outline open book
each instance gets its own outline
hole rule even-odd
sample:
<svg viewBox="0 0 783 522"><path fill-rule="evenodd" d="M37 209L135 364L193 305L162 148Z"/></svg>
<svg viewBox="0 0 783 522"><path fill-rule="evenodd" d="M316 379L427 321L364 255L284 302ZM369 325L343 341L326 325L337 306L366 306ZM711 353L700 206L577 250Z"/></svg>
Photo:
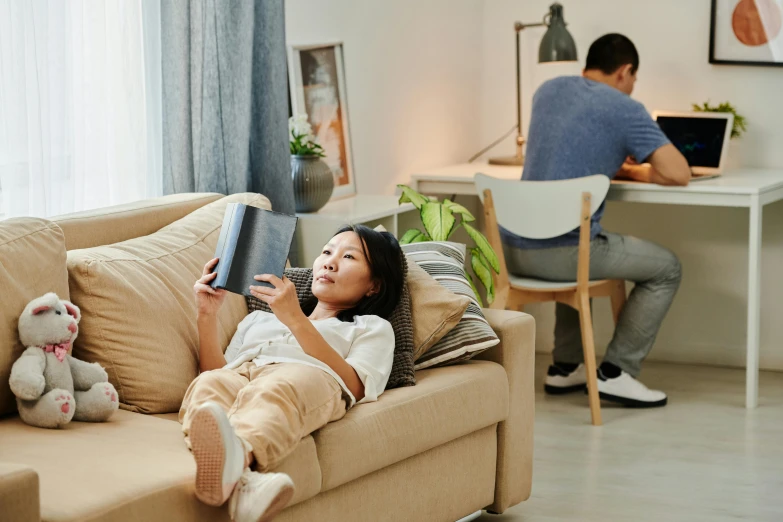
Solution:
<svg viewBox="0 0 783 522"><path fill-rule="evenodd" d="M228 203L226 210L216 249L215 255L219 260L214 271L218 273L210 285L214 288L225 289L234 293L250 296L249 285L272 287L269 283L254 280L254 275L273 274L282 278L292 242L298 217L266 210L238 203Z"/></svg>

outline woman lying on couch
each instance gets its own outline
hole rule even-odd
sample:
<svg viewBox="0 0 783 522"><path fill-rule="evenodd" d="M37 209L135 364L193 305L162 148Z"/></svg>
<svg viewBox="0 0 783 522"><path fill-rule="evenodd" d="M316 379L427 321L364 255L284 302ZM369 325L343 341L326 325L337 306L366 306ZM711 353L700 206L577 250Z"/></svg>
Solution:
<svg viewBox="0 0 783 522"><path fill-rule="evenodd" d="M251 294L269 305L274 314L254 311L241 321L224 355L218 342L217 315L226 294L209 286L217 259L210 260L194 287L198 307L199 353L200 375L190 384L179 414L187 444L197 463L195 494L204 503L218 507L228 500L231 517L239 522L269 520L288 504L295 488L289 476L279 473L267 473L292 452L303 437L340 418L357 402L375 401L384 390L391 372L395 340L391 324L386 320L397 306L403 287L402 251L395 237L386 232L377 232L365 226L343 227L329 242L313 265L312 302L301 307L292 281L268 275L256 276L256 280L271 283L274 287L250 286ZM254 462L260 473L249 471Z"/></svg>

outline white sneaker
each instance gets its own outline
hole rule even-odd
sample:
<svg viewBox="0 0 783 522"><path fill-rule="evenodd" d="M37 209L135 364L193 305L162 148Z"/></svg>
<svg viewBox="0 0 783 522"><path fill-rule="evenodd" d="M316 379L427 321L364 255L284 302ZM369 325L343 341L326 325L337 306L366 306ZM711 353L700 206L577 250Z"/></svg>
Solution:
<svg viewBox="0 0 783 522"><path fill-rule="evenodd" d="M622 371L619 377L609 379L605 378L599 370L598 375L597 386L600 398L606 400L616 402L631 407L643 408L648 407L659 407L667 404L667 397L664 392L656 390L651 390L626 372Z"/></svg>
<svg viewBox="0 0 783 522"><path fill-rule="evenodd" d="M280 511L286 507L294 493L294 483L288 475L281 473L258 473L245 469L231 496L229 504L229 514L234 522L264 522L271 521Z"/></svg>
<svg viewBox="0 0 783 522"><path fill-rule="evenodd" d="M586 374L584 364L580 364L577 368L569 373L556 365L550 365L545 381L545 393L557 395L578 391L586 390Z"/></svg>
<svg viewBox="0 0 783 522"><path fill-rule="evenodd" d="M218 404L210 401L198 408L192 417L189 434L191 449L195 459L197 468L195 486L195 495L206 504L218 507L226 502L240 478L246 465L245 460L246 451L242 441L236 436L225 412Z"/></svg>

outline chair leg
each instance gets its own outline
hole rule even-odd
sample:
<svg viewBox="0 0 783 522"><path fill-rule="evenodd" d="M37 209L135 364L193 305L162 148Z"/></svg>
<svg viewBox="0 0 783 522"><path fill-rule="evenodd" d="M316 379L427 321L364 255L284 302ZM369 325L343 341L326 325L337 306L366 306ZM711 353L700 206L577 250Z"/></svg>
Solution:
<svg viewBox="0 0 783 522"><path fill-rule="evenodd" d="M589 295L585 293L577 296L577 301L580 318L583 347L583 351L590 408L591 412L592 423L595 427L602 425L601 411L599 393L597 388L596 363L593 326L590 305Z"/></svg>
<svg viewBox="0 0 783 522"><path fill-rule="evenodd" d="M504 306L504 309L509 310L520 311L520 312L524 311L524 306L528 303L528 299L525 293L517 290L512 290L509 293Z"/></svg>
<svg viewBox="0 0 783 522"><path fill-rule="evenodd" d="M624 280L619 280L613 288L610 298L615 327L618 323L620 314L626 302L626 289Z"/></svg>
<svg viewBox="0 0 783 522"><path fill-rule="evenodd" d="M504 290L506 291L501 291L496 294L495 299L492 304L489 305L489 308L494 309L503 310L507 309L509 298L509 290Z"/></svg>

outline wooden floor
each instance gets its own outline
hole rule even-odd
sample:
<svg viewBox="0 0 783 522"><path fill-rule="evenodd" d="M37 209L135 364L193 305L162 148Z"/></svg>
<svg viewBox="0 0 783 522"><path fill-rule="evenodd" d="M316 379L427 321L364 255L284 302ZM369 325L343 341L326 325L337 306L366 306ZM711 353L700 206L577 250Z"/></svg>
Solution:
<svg viewBox="0 0 783 522"><path fill-rule="evenodd" d="M783 373L762 372L760 376L760 407L755 410L744 410L744 370L646 363L641 379L648 386L666 391L669 396L669 406L651 410L632 410L603 404L604 426L596 428L590 425L587 397L580 394L563 397L550 397L543 394L542 384L548 362L547 356L538 356L536 376L536 415L534 475L531 499L498 516L485 514L476 520L481 522L628 521L783 521Z"/></svg>

